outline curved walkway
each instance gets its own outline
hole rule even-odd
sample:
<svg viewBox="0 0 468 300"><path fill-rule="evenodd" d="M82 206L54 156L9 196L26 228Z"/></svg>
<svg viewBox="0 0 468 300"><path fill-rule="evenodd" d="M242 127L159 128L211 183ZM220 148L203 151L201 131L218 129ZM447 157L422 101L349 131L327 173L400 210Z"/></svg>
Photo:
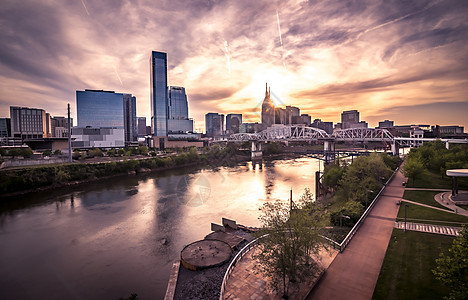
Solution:
<svg viewBox="0 0 468 300"><path fill-rule="evenodd" d="M449 197L451 193L452 192L444 192L442 193L436 194L434 198L438 203L445 207L446 207L451 210L455 213L460 214L466 216L468 216L468 211L456 205L455 204ZM464 191L460 191L460 193L468 193L468 192Z"/></svg>
<svg viewBox="0 0 468 300"><path fill-rule="evenodd" d="M344 299L371 299L372 297L393 229L395 225L395 221L399 208L396 202L401 201L404 192L404 188L400 183L406 180L400 171L395 174L392 181L388 184L379 200L361 227L357 232L344 252L339 254L325 273L322 279L317 285L307 299L331 299L335 300Z"/></svg>
<svg viewBox="0 0 468 300"><path fill-rule="evenodd" d="M278 295L269 288L267 279L261 274L255 272L256 261L252 257L256 250L255 246L238 262L227 282L226 289L223 299L261 299L265 300L270 299L281 299ZM290 285L289 294L291 299L304 299L316 280L314 278L309 282L304 282L299 285ZM322 266L326 269L337 255L338 251L330 248L330 251L322 250L320 257Z"/></svg>

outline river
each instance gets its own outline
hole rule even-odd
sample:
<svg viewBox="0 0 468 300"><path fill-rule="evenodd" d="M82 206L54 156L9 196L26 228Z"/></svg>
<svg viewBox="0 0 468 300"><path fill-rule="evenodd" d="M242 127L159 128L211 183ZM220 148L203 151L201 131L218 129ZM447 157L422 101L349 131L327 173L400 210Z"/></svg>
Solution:
<svg viewBox="0 0 468 300"><path fill-rule="evenodd" d="M139 299L163 299L172 263L179 258L183 246L210 234L210 222L221 224L221 217L233 219L242 225L259 226L259 209L263 203L277 199L288 200L289 190L293 188L293 198L297 199L307 187L315 192L315 173L319 168L320 161L309 157L267 161L261 165L248 162L232 167L220 167L216 169L191 168L152 173L144 175L119 177L69 188L65 188L23 196L0 206L0 288L3 299L118 299L137 292Z"/></svg>

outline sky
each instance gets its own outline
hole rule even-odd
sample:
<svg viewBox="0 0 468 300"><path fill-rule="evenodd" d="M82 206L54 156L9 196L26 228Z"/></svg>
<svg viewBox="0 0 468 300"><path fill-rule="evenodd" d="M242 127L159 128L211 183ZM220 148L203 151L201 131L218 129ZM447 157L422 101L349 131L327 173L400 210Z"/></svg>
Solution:
<svg viewBox="0 0 468 300"><path fill-rule="evenodd" d="M242 113L246 122L260 122L260 109L265 93L265 82L270 85L273 99L279 106L294 105L312 117L339 123L342 110L359 109L361 118L373 126L386 119L394 120L396 124L462 125L468 130L468 0L365 0L353 1L331 0L311 1L279 0L197 0L191 1L169 0L2 0L0 13L0 117L9 117L10 105L41 108L56 116L66 116L67 103L71 103L72 115L76 118L76 90L99 89L130 93L137 97L137 115L150 118L149 60L152 50L166 52L168 57L168 84L186 87L190 115L195 121L195 130L204 131L204 113Z"/></svg>

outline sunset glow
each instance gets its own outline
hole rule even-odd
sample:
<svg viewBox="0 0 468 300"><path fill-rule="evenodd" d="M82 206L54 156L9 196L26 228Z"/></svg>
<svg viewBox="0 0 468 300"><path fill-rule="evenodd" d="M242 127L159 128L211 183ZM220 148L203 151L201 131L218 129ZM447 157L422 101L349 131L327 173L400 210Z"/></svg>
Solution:
<svg viewBox="0 0 468 300"><path fill-rule="evenodd" d="M100 89L131 93L137 97L137 115L150 118L149 79L149 58L152 50L166 52L168 57L168 84L186 87L191 117L195 119L195 128L204 130L204 114L208 112L242 113L246 122L260 122L260 108L266 82L271 86L272 98L279 106L293 105L315 118L338 123L342 110L359 109L362 118L372 126L385 119L394 120L396 124L461 125L468 129L468 2L463 0L426 1L361 1L350 3L338 0L318 1L139 1L21 1L5 0L0 7L2 48L0 52L0 117L9 117L9 105L43 108L54 116L66 115L66 104L70 103L76 115L75 90Z"/></svg>

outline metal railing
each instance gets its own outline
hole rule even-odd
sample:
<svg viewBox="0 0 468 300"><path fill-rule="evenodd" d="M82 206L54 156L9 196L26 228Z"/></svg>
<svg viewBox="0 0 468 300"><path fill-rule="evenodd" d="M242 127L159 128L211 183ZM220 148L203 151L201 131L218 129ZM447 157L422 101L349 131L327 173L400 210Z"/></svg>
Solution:
<svg viewBox="0 0 468 300"><path fill-rule="evenodd" d="M258 241L270 235L266 234L250 242L246 245L238 252L229 265L224 275L221 287L219 300L222 300L223 298L226 287L227 282L237 263L239 261L254 247L260 242Z"/></svg>
<svg viewBox="0 0 468 300"><path fill-rule="evenodd" d="M363 214L344 239L341 243L337 243L337 242L327 237L319 235L326 240L332 245L333 249L337 249L342 253L351 240L354 235L360 227L378 200L385 188L393 178L399 169L399 167L397 167L392 175L380 190ZM250 242L239 251L230 263L224 275L220 291L220 295L219 299L223 300L224 294L226 288L227 282L231 275L238 261L239 261L254 247L258 244L260 240L270 235L266 234Z"/></svg>
<svg viewBox="0 0 468 300"><path fill-rule="evenodd" d="M340 252L343 252L357 231L365 220L368 215L377 202L386 187L393 178L398 171L400 167L397 167L391 176L383 186L370 204L350 231L340 244L338 244Z"/></svg>

